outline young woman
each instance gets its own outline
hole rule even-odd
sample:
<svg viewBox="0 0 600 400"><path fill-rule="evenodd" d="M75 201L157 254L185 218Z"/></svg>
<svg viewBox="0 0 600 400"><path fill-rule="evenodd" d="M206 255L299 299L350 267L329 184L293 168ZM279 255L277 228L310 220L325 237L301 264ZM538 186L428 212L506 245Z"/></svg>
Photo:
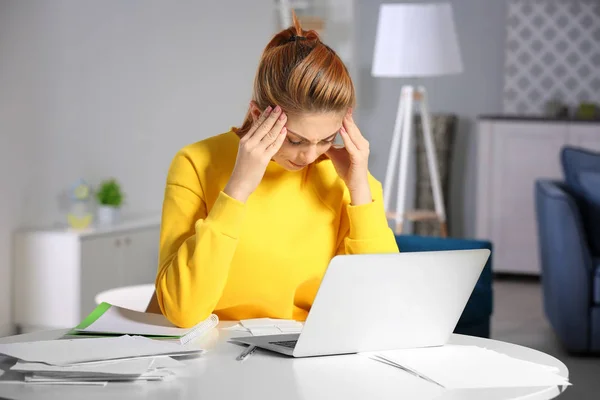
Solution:
<svg viewBox="0 0 600 400"><path fill-rule="evenodd" d="M332 257L339 254L399 252L393 232L388 228L383 206L381 185L368 172L369 144L353 121L351 110L355 102L355 93L351 79L343 63L333 50L321 42L315 31L303 31L294 15L294 26L275 35L265 48L256 75L252 100L242 126L187 146L176 154L168 173L162 215L159 262L155 298L162 313L176 326L191 327L214 313L225 321L264 317L305 320L321 279ZM338 133L345 144L342 148L331 146Z"/></svg>

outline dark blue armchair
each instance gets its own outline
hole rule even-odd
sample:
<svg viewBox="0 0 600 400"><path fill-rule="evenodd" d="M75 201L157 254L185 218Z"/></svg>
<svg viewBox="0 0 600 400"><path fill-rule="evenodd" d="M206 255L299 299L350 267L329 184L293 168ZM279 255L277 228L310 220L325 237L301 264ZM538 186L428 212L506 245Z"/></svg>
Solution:
<svg viewBox="0 0 600 400"><path fill-rule="evenodd" d="M493 307L492 272L492 254L489 259L471 295L454 331L456 333L487 338L490 338L490 323ZM396 239L400 252L433 251L470 249L487 249L492 250L492 245L489 241L412 235L397 235Z"/></svg>
<svg viewBox="0 0 600 400"><path fill-rule="evenodd" d="M567 350L574 353L600 353L600 153L595 153L571 147L565 147L560 154L565 177L564 181L544 179L537 180L535 184L535 198L541 265L541 276L544 311L552 327L559 339Z"/></svg>

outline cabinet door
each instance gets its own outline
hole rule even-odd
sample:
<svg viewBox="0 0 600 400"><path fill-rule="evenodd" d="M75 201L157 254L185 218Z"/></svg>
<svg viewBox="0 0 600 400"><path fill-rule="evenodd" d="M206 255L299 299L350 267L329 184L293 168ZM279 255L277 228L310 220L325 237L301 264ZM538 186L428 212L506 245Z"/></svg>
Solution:
<svg viewBox="0 0 600 400"><path fill-rule="evenodd" d="M154 283L158 267L159 226L128 232L121 235L124 244L123 251L123 257L121 261L121 269L122 285L134 285Z"/></svg>
<svg viewBox="0 0 600 400"><path fill-rule="evenodd" d="M113 235L97 236L82 239L81 246L81 313L82 317L87 316L95 307L94 299L97 294L102 291L119 287L121 279L120 274L121 251L123 244L122 240L119 236Z"/></svg>
<svg viewBox="0 0 600 400"><path fill-rule="evenodd" d="M593 151L600 152L600 124L572 123L569 127L568 143L573 146L581 147Z"/></svg>
<svg viewBox="0 0 600 400"><path fill-rule="evenodd" d="M560 179L562 175L559 158L561 147L565 144L567 136L567 124L527 123L497 123L494 128L492 144L492 180L490 198L491 207L490 211L491 225L490 233L495 249L493 266L496 272L504 272L530 274L539 274L540 268L538 257L539 250L534 197L534 184L536 179L543 178Z"/></svg>

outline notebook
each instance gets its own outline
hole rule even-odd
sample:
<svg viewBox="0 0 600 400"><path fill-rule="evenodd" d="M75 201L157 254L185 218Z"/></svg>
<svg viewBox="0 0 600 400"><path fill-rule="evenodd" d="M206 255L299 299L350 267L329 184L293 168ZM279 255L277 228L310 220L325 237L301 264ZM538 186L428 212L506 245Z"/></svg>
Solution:
<svg viewBox="0 0 600 400"><path fill-rule="evenodd" d="M219 318L213 314L192 328L180 328L175 326L161 314L146 313L112 305L103 301L81 323L70 331L67 336L101 336L132 335L149 337L155 339L167 339L177 341L181 344L186 344L198 337L203 335L219 324Z"/></svg>

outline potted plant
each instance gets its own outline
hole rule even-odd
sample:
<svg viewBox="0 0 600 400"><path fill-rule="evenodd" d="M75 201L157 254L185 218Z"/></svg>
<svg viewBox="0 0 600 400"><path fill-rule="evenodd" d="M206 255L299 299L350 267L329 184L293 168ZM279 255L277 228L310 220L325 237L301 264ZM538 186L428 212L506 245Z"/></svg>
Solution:
<svg viewBox="0 0 600 400"><path fill-rule="evenodd" d="M124 195L118 182L114 179L109 179L101 182L96 193L96 198L98 203L97 214L97 221L99 225L107 225L114 224L119 219L120 209L123 202Z"/></svg>

